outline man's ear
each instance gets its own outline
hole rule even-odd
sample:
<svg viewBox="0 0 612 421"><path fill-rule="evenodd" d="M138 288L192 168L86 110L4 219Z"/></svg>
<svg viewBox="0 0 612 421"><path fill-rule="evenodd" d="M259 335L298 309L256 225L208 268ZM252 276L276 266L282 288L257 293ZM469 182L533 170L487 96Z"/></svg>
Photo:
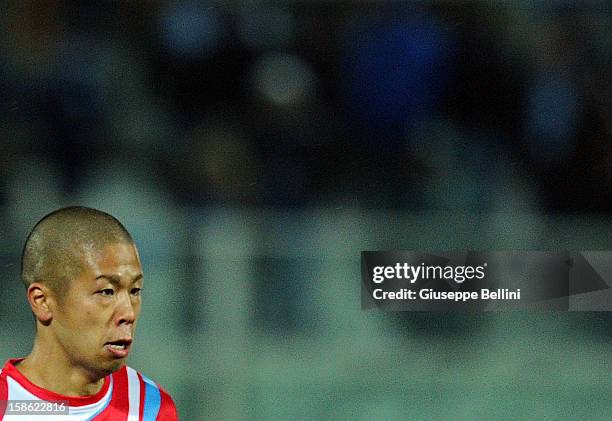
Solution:
<svg viewBox="0 0 612 421"><path fill-rule="evenodd" d="M45 285L38 282L34 282L27 288L27 297L32 310L37 320L46 326L50 323L53 317L53 298L50 289Z"/></svg>

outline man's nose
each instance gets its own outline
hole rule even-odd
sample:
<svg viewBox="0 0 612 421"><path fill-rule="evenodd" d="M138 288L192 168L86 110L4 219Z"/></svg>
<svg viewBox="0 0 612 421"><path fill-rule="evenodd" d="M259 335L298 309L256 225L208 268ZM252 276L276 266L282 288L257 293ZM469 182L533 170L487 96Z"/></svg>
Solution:
<svg viewBox="0 0 612 421"><path fill-rule="evenodd" d="M136 316L134 306L128 292L120 293L118 301L116 312L116 321L117 325L128 324L134 324Z"/></svg>

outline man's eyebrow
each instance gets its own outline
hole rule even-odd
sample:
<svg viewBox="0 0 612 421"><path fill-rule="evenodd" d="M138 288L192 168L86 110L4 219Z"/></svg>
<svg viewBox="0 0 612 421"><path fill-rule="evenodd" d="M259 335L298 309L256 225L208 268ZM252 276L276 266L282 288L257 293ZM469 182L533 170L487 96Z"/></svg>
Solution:
<svg viewBox="0 0 612 421"><path fill-rule="evenodd" d="M107 279L108 281L114 285L116 285L120 283L121 282L119 277L115 275L111 275L101 274L94 279L96 280L103 279ZM142 279L144 274L140 273L133 278L131 282L132 284Z"/></svg>

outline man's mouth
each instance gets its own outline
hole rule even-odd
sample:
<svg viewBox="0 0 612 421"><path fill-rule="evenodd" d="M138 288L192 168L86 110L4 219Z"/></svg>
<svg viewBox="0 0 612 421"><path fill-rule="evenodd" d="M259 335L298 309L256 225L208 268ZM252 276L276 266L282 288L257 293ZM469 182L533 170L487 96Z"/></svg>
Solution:
<svg viewBox="0 0 612 421"><path fill-rule="evenodd" d="M110 341L105 344L105 348L114 356L118 358L123 358L127 356L129 352L130 344L131 346L132 340L127 338L125 339L119 339L114 341Z"/></svg>

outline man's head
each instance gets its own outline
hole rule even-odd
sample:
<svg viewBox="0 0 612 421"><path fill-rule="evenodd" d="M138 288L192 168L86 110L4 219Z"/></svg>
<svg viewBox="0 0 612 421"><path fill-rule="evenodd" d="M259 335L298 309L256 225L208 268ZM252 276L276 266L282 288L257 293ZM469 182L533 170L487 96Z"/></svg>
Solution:
<svg viewBox="0 0 612 421"><path fill-rule="evenodd" d="M130 235L120 222L106 213L93 209L81 207L70 207L53 212L37 223L27 239L22 256L22 279L26 286L29 301L37 320L38 338L40 345L68 364L84 368L94 376L105 375L121 367L127 354L140 310L140 291L143 283L141 266L137 251Z"/></svg>

